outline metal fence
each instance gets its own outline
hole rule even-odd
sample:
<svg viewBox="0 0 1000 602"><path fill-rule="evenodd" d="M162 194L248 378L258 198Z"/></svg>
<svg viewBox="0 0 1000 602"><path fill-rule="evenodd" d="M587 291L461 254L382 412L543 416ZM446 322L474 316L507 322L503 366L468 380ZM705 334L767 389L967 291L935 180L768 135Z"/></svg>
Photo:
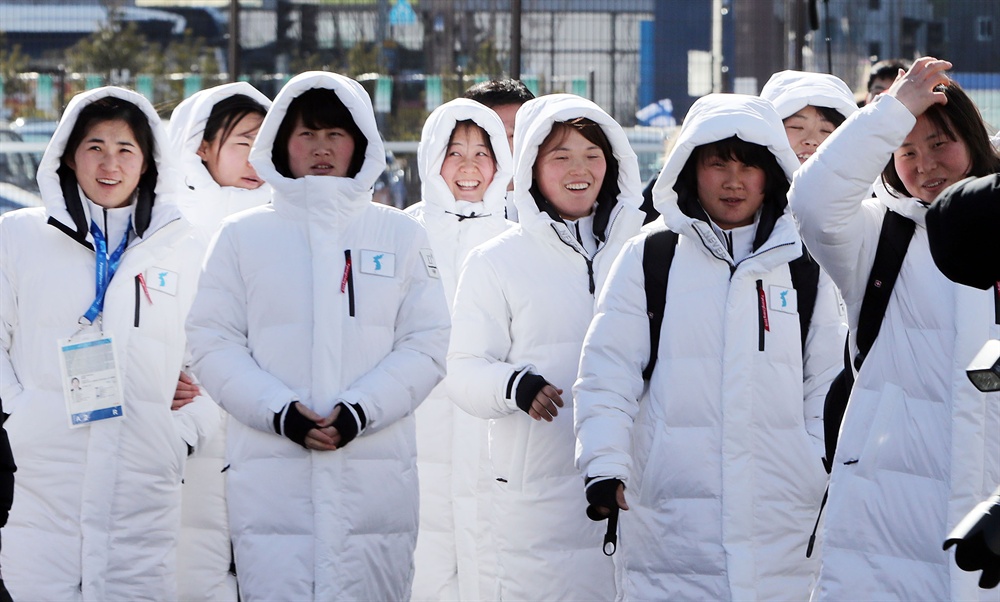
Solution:
<svg viewBox="0 0 1000 602"><path fill-rule="evenodd" d="M0 0L0 121L53 121L73 93L112 83L132 87L148 97L167 119L178 102L198 90L234 79L248 80L270 97L295 73L314 68L346 73L363 83L374 99L383 135L405 161L428 113L479 80L516 74L537 94L571 92L594 99L627 128L645 123L636 113L657 100L674 97L674 106L683 107L685 93L713 90L757 93L770 73L787 68L833 72L861 94L870 65L876 59L934 54L955 62L954 77L968 90L989 122L1000 125L1000 2L992 0L143 0ZM646 155L644 175L654 171L662 145L654 134L640 133L634 137ZM699 91L698 78L709 83Z"/></svg>

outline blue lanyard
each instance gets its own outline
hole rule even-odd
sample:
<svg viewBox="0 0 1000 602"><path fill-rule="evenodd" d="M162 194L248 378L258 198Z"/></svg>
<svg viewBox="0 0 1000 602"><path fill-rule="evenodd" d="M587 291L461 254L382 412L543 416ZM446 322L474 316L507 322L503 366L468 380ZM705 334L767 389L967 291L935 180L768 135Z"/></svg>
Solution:
<svg viewBox="0 0 1000 602"><path fill-rule="evenodd" d="M90 231L94 239L96 260L95 299L83 317L87 321L92 324L97 317L103 310L105 296L111 280L114 276L126 247L131 227L131 218L130 218L123 237L117 248L109 258L107 242L104 234L99 228L94 221L91 222Z"/></svg>

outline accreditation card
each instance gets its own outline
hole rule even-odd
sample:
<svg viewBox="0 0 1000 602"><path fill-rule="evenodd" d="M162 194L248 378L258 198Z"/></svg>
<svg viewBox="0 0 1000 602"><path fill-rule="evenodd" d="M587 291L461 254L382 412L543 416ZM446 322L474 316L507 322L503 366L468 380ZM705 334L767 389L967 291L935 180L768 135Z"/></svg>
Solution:
<svg viewBox="0 0 1000 602"><path fill-rule="evenodd" d="M94 333L72 337L59 341L59 353L64 392L70 427L75 428L87 425L93 422L123 417L123 395L113 334Z"/></svg>

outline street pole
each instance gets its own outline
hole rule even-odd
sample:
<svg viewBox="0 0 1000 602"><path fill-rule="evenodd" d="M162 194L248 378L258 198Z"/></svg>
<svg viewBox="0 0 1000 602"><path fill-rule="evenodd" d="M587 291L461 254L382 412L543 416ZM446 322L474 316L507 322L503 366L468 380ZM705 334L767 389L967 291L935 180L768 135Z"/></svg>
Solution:
<svg viewBox="0 0 1000 602"><path fill-rule="evenodd" d="M723 92L722 79L723 46L722 33L722 0L713 0L711 8L712 12L711 19L711 32L712 38L711 42L712 68L712 92L719 93Z"/></svg>
<svg viewBox="0 0 1000 602"><path fill-rule="evenodd" d="M511 39L510 62L510 78L519 80L521 76L520 68L521 64L521 0L511 0Z"/></svg>
<svg viewBox="0 0 1000 602"><path fill-rule="evenodd" d="M228 52L229 74L229 82L236 82L240 73L240 13L239 0L230 0L229 7L229 29Z"/></svg>

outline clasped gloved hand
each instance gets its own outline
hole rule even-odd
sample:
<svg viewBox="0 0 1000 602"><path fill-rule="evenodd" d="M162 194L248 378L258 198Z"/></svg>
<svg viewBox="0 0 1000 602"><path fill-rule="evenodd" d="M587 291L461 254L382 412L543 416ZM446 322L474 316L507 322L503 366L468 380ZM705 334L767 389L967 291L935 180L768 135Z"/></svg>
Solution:
<svg viewBox="0 0 1000 602"><path fill-rule="evenodd" d="M943 545L943 550L955 545L955 559L957 566L963 570L971 572L983 570L978 585L984 589L991 589L1000 584L1000 486L989 499L979 504L959 522L949 535Z"/></svg>

